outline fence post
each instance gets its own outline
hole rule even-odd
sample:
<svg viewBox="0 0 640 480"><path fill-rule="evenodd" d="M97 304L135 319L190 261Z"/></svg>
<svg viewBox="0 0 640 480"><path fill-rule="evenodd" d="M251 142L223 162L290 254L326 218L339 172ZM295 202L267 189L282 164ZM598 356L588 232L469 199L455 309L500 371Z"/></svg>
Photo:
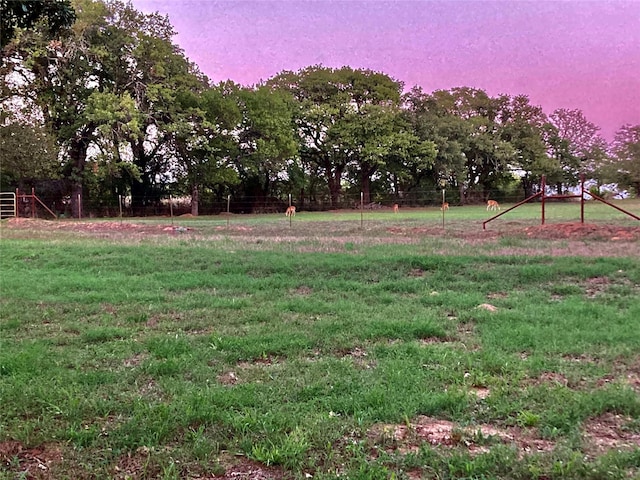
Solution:
<svg viewBox="0 0 640 480"><path fill-rule="evenodd" d="M290 192L288 196L289 200L289 207L291 207L292 203L292 196ZM291 213L289 216L290 229L292 226L292 219L293 215Z"/></svg>
<svg viewBox="0 0 640 480"><path fill-rule="evenodd" d="M36 188L32 187L31 198L31 212L32 218L35 218L36 214L36 206L35 193L35 189Z"/></svg>
<svg viewBox="0 0 640 480"><path fill-rule="evenodd" d="M19 188L16 188L16 218L19 218L19 201L20 199Z"/></svg>
<svg viewBox="0 0 640 480"><path fill-rule="evenodd" d="M230 199L231 195L229 194L227 198L227 228L229 228L230 216Z"/></svg>
<svg viewBox="0 0 640 480"><path fill-rule="evenodd" d="M363 229L363 212L364 208L363 201L363 192L361 192L360 204L361 218L361 229Z"/></svg>

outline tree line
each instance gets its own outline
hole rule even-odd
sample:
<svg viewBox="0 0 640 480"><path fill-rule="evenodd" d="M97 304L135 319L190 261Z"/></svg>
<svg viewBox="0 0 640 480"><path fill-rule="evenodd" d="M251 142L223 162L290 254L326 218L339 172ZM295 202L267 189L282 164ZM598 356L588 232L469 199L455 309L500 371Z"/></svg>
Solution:
<svg viewBox="0 0 640 480"><path fill-rule="evenodd" d="M599 185L613 183L640 194L640 125L622 125L612 142L606 142L580 110L558 109L548 115L525 95L491 96L481 89L463 87L427 92L418 87L409 88L385 73L362 69L310 66L297 71L284 71L256 85L245 86L229 81L213 84L174 42L175 31L166 16L142 13L120 0L0 0L3 13L0 159L0 182L3 191L38 186L62 203L67 201L70 215L78 216L82 202L95 207L113 207L125 195L134 209L157 205L168 197L189 197L194 216L203 206L233 197L253 212L292 194L300 206L341 208L351 193L361 192L366 204L387 198L425 200L443 187L455 193L455 202L463 204L517 191L524 197L536 194L542 174L559 193L575 185L581 172Z"/></svg>

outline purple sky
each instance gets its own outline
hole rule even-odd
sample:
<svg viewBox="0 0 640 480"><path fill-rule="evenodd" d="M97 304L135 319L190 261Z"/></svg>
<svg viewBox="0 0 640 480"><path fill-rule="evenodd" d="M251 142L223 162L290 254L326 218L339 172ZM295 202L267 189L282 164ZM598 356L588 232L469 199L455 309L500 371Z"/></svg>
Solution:
<svg viewBox="0 0 640 480"><path fill-rule="evenodd" d="M297 70L315 63L330 67L347 66L381 71L403 82L407 88L420 84L426 92L460 86L467 86L484 89L492 96L500 94L525 94L548 114L557 108L581 109L589 121L597 124L608 141L624 123L640 124L640 0L560 1L476 1L290 0L260 1L226 0L133 0L134 7L146 13L157 11L168 15L178 34L174 40L213 82L230 79L244 85L250 85L269 78L283 70Z"/></svg>

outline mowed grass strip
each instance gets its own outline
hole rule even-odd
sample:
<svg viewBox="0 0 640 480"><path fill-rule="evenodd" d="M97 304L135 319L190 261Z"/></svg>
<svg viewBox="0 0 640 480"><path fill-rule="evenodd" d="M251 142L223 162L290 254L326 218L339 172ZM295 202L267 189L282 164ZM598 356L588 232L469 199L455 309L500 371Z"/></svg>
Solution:
<svg viewBox="0 0 640 480"><path fill-rule="evenodd" d="M17 442L25 449L54 445L65 454L46 468L50 478L124 477L126 459L138 459L138 478L182 478L221 474L235 455L278 469L281 476L325 478L408 478L412 471L429 478L605 478L622 478L640 471L640 454L633 444L640 431L640 398L636 379L640 372L640 261L631 258L485 257L462 251L458 256L421 255L411 246L363 246L343 253L283 252L266 244L259 250L218 248L215 242L124 245L99 241L52 242L2 239L0 317L0 446ZM454 422L461 427L487 425L553 444L549 450L519 450L516 439L466 437L462 430L452 433L444 450L418 434L425 417ZM629 446L595 452L583 432L590 421L608 415L623 419L619 427L629 433ZM26 471L29 461L16 452L2 456L0 467L11 475ZM416 437L409 449L396 434L373 435L377 425L402 426ZM475 453L468 448L469 442L487 447Z"/></svg>

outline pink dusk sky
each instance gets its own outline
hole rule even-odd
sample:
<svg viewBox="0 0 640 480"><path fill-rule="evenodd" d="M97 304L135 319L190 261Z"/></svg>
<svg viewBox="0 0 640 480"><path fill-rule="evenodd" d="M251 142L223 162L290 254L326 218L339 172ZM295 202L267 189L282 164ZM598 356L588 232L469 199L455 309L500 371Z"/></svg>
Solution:
<svg viewBox="0 0 640 480"><path fill-rule="evenodd" d="M253 85L284 70L296 70L316 64L332 67L350 66L383 72L404 82L406 89L419 85L427 92L461 86L479 88L494 96L500 94L526 94L549 115L556 108L581 109L587 119L600 127L602 135L609 141L623 124L640 124L640 0L492 1L488 0L396 1L370 0L227 0L132 0L139 11L167 14L177 33L175 41L214 83L229 79L244 85Z"/></svg>

